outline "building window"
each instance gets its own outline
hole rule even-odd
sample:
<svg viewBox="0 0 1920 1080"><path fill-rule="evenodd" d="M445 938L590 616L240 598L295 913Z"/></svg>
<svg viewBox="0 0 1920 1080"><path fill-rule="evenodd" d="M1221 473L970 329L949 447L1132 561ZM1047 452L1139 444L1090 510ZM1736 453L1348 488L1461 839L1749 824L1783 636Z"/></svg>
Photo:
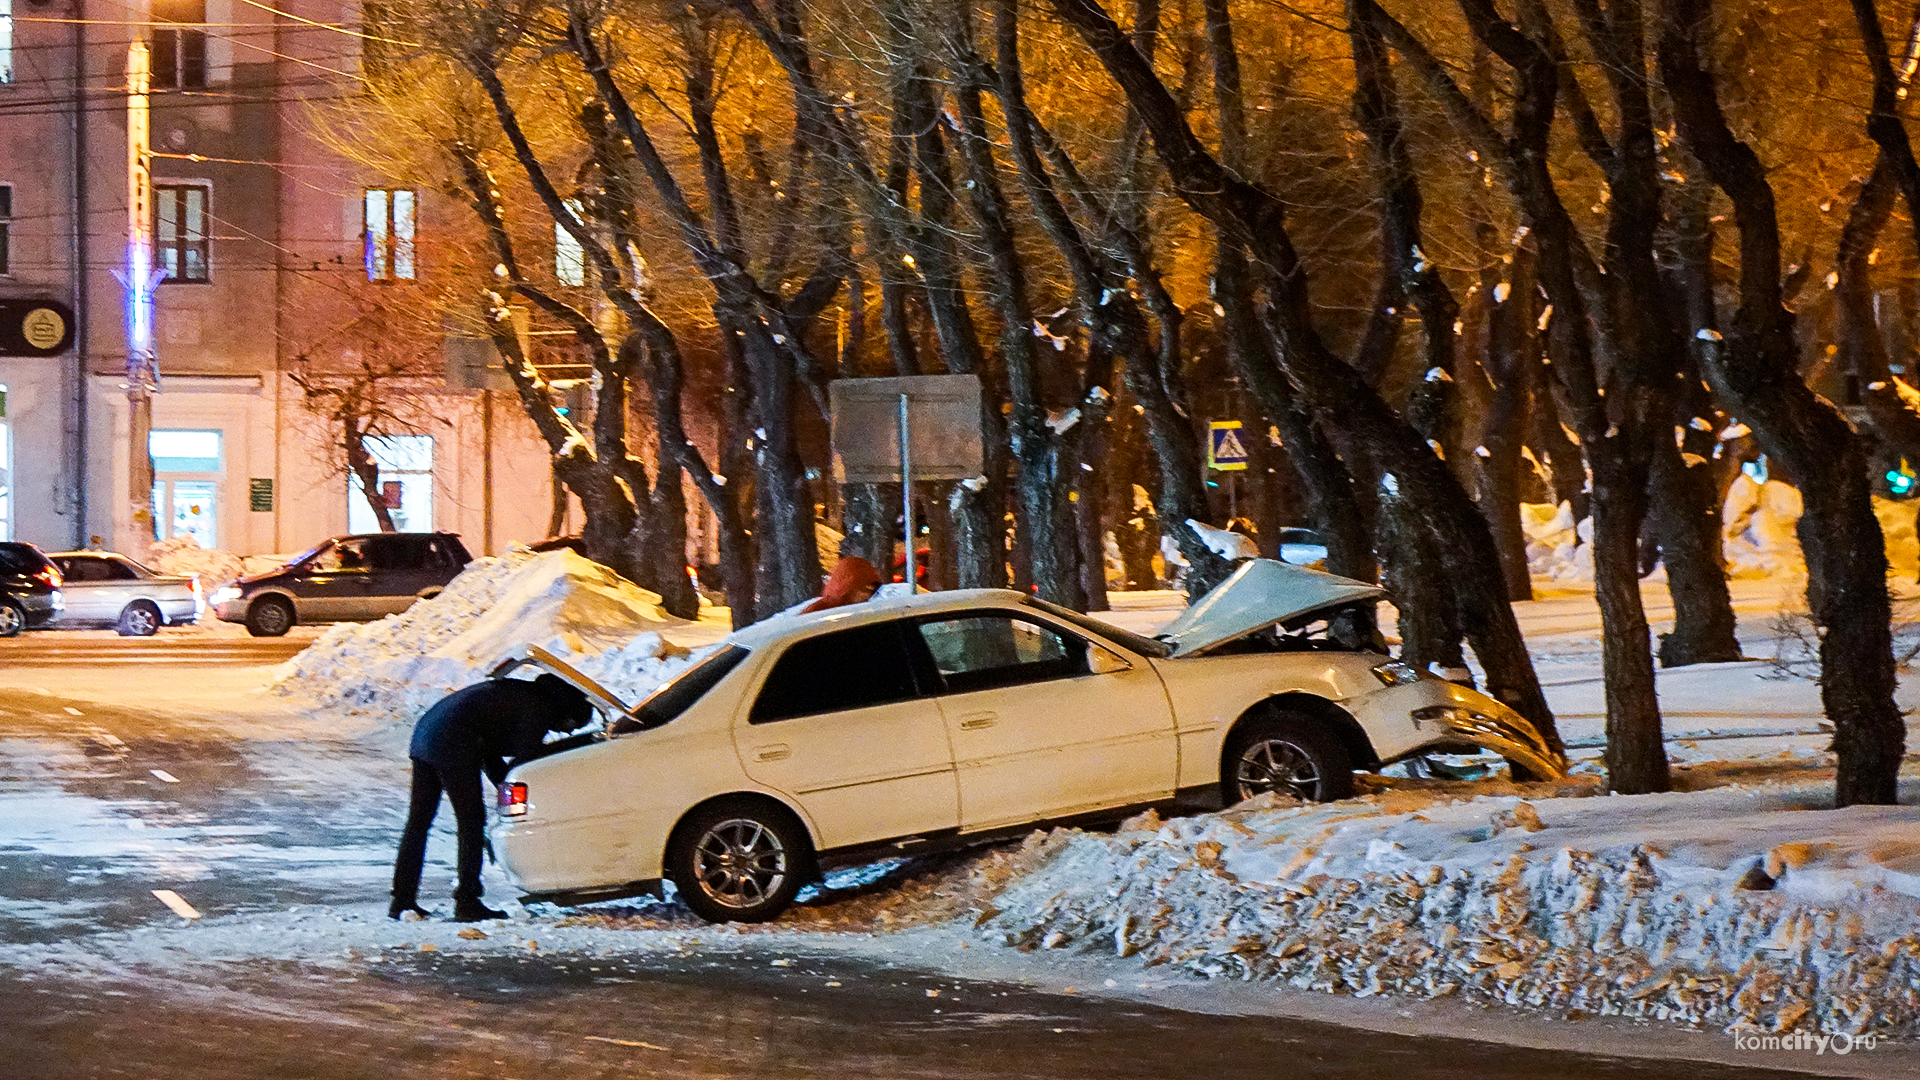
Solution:
<svg viewBox="0 0 1920 1080"><path fill-rule="evenodd" d="M12 46L13 24L11 0L0 0L0 85L13 82Z"/></svg>
<svg viewBox="0 0 1920 1080"><path fill-rule="evenodd" d="M209 247L207 226L210 189L205 185L181 184L155 184L154 188L155 238L156 254L166 282L185 283L206 283L209 279Z"/></svg>
<svg viewBox="0 0 1920 1080"><path fill-rule="evenodd" d="M586 285L587 267L584 248L576 238L557 222L554 227L555 245L555 273L558 280L565 285L575 287ZM576 219L584 221L584 206L579 199L567 199L566 206Z"/></svg>
<svg viewBox="0 0 1920 1080"><path fill-rule="evenodd" d="M409 189L370 188L365 191L364 203L365 223L365 262L368 281L392 281L415 279L416 192Z"/></svg>
<svg viewBox="0 0 1920 1080"><path fill-rule="evenodd" d="M205 32L197 27L207 21L204 0L155 0L152 10L154 22L182 24L178 27L156 27L151 35L152 87L176 89L205 87L207 83L207 53Z"/></svg>
<svg viewBox="0 0 1920 1080"><path fill-rule="evenodd" d="M184 535L191 536L201 548L212 550L218 546L218 506L219 478L222 473L222 432L215 430L155 430L150 432L148 449L154 466L155 480L152 494L154 535L156 541Z"/></svg>
<svg viewBox="0 0 1920 1080"><path fill-rule="evenodd" d="M413 434L366 438L366 448L379 469L378 496L389 511L395 530L403 532L427 532L433 530L434 486L433 482L434 438ZM372 533L381 530L357 475L348 473L348 532L353 533Z"/></svg>
<svg viewBox="0 0 1920 1080"><path fill-rule="evenodd" d="M11 540L13 536L11 491L13 486L9 421L7 417L7 386L0 383L0 541Z"/></svg>
<svg viewBox="0 0 1920 1080"><path fill-rule="evenodd" d="M0 184L0 275L10 274L10 249L13 188L9 185Z"/></svg>

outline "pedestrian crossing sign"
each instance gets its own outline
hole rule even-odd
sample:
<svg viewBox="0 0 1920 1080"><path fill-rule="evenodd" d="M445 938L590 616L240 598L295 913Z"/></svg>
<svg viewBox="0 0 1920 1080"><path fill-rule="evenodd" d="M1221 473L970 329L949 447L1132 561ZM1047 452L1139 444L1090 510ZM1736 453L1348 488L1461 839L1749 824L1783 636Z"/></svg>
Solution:
<svg viewBox="0 0 1920 1080"><path fill-rule="evenodd" d="M1243 439L1241 421L1211 421L1209 427L1208 467L1218 471L1242 471L1247 469L1248 455Z"/></svg>

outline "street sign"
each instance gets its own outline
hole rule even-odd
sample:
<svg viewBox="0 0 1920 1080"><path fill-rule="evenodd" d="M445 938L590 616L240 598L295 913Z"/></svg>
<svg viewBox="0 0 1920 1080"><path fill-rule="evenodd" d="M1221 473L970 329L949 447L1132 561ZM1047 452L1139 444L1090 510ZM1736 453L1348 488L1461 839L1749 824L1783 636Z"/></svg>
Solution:
<svg viewBox="0 0 1920 1080"><path fill-rule="evenodd" d="M981 435L980 380L972 374L835 380L829 384L832 413L832 446L836 481L844 483L888 483L901 481L900 402L903 394L908 400L909 455L913 480L961 480L980 476L984 469Z"/></svg>
<svg viewBox="0 0 1920 1080"><path fill-rule="evenodd" d="M59 355L72 346L74 334L74 319L70 307L56 301L33 299L28 300L0 299L0 356L29 357L50 357Z"/></svg>
<svg viewBox="0 0 1920 1080"><path fill-rule="evenodd" d="M1209 426L1208 467L1218 471L1245 471L1248 467L1249 455L1243 440L1241 421L1212 421Z"/></svg>
<svg viewBox="0 0 1920 1080"><path fill-rule="evenodd" d="M916 587L916 534L912 482L920 480L964 480L982 476L981 384L974 374L837 380L829 384L832 411L831 440L836 478L843 483L902 482L905 561L903 580L911 590Z"/></svg>

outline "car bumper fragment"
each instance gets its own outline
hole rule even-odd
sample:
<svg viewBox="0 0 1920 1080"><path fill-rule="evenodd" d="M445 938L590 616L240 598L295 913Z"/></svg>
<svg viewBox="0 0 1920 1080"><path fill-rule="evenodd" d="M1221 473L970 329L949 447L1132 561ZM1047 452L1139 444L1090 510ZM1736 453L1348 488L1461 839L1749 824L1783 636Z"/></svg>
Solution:
<svg viewBox="0 0 1920 1080"><path fill-rule="evenodd" d="M1531 723L1515 711L1490 699L1478 703L1429 706L1414 710L1410 715L1418 729L1436 734L1440 741L1461 742L1496 753L1523 766L1540 779L1558 779L1564 777L1568 767L1564 756L1552 750Z"/></svg>

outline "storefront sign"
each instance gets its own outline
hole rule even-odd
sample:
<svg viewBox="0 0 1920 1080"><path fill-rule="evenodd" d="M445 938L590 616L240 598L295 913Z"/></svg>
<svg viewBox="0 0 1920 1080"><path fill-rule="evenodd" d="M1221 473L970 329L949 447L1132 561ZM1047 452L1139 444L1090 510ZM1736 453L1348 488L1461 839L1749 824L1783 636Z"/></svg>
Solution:
<svg viewBox="0 0 1920 1080"><path fill-rule="evenodd" d="M270 478L256 478L249 478L249 503L251 512L271 512L274 508L274 480Z"/></svg>
<svg viewBox="0 0 1920 1080"><path fill-rule="evenodd" d="M51 357L61 354L72 346L74 334L74 321L71 309L57 301L0 299L0 356L35 357Z"/></svg>

